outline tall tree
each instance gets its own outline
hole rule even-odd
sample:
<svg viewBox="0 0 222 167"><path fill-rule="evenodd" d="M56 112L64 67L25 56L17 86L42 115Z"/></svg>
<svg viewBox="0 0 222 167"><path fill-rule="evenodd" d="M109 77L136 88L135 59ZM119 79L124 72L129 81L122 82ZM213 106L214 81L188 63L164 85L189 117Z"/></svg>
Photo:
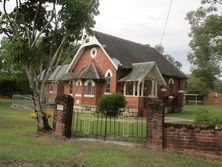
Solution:
<svg viewBox="0 0 222 167"><path fill-rule="evenodd" d="M164 52L164 47L162 45L158 44L153 47L161 54L165 53Z"/></svg>
<svg viewBox="0 0 222 167"><path fill-rule="evenodd" d="M172 56L168 54L164 54L164 47L162 45L158 44L154 46L155 49L166 58L169 62L173 64L178 68L180 69L182 66L182 65L179 61L175 61L175 60Z"/></svg>
<svg viewBox="0 0 222 167"><path fill-rule="evenodd" d="M84 30L89 34L95 23L94 18L95 15L99 14L98 8L99 0L2 0L3 9L0 26L0 32L5 34L7 36L9 48L8 51L14 63L16 63L25 70L29 81L30 88L32 93L34 105L34 109L37 114L38 131L46 131L51 129L48 123L47 117L44 114L44 97L45 83L56 67L60 62L60 60L63 55L65 49L84 36ZM15 4L13 11L7 10L12 7L13 1ZM43 74L40 77L39 74Z"/></svg>
<svg viewBox="0 0 222 167"><path fill-rule="evenodd" d="M186 18L191 26L191 31L188 35L191 37L190 46L192 50L188 55L188 61L193 65L192 68L194 70L196 77L199 77L203 82L207 84L208 88L214 89L214 82L221 73L222 49L222 19L221 12L217 10L218 3L220 0L214 1L216 0L202 0L202 4L205 6L202 6L195 11L188 12Z"/></svg>

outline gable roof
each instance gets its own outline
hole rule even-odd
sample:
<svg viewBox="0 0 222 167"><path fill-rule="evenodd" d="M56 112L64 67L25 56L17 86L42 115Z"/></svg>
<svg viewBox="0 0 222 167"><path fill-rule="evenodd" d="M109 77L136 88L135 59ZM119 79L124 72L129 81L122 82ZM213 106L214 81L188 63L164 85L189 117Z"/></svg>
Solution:
<svg viewBox="0 0 222 167"><path fill-rule="evenodd" d="M147 77L148 77L153 80L155 80L162 84L166 86L165 80L163 78L158 68L155 63L156 62L144 62L142 63L133 63L132 65L133 67L131 71L118 81L120 82L127 81L141 81ZM153 78L151 78L150 74L152 71L153 69L155 72L155 77Z"/></svg>
<svg viewBox="0 0 222 167"><path fill-rule="evenodd" d="M95 62L96 61L93 61L89 64L85 65L82 69L75 77L75 78L82 79L105 79L105 78L102 73L101 69L99 67Z"/></svg>
<svg viewBox="0 0 222 167"><path fill-rule="evenodd" d="M47 80L48 81L55 81L59 80L62 76L66 74L66 72L69 67L68 63L67 65L60 65L56 67L56 68ZM40 80L44 79L43 78L43 75L45 71L44 69L43 71L40 75Z"/></svg>
<svg viewBox="0 0 222 167"><path fill-rule="evenodd" d="M137 43L117 37L106 34L100 32L94 31L94 34L96 38L110 57L114 63L118 62L117 66L124 68L132 68L132 63L149 62L154 61L157 65L158 66L161 73L168 76L172 76L180 78L187 78L185 74L167 60L166 58L153 48L146 45L141 44Z"/></svg>

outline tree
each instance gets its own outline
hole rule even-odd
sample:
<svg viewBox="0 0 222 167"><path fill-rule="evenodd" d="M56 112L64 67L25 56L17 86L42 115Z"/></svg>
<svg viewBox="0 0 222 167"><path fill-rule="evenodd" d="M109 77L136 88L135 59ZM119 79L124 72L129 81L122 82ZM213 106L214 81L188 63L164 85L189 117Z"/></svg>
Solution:
<svg viewBox="0 0 222 167"><path fill-rule="evenodd" d="M175 61L175 60L172 56L168 54L164 54L164 47L162 45L158 44L154 46L155 49L167 59L170 63L175 65L176 67L180 69L182 66L182 65L179 61Z"/></svg>
<svg viewBox="0 0 222 167"><path fill-rule="evenodd" d="M208 88L214 89L214 82L221 73L222 49L222 18L221 14L217 10L215 2L220 2L222 1L208 0L202 0L202 4L207 6L202 6L195 11L188 12L186 18L191 26L191 31L189 35L191 37L190 46L192 50L188 55L188 61L193 65L192 68L195 72L195 75L201 79L205 83L206 83Z"/></svg>
<svg viewBox="0 0 222 167"><path fill-rule="evenodd" d="M2 42L1 40L0 54L0 93L2 93L6 95L10 95L10 96L15 93L25 94L29 94L30 90L29 89L28 80L26 75L24 71L16 64L11 61L9 54L7 51L7 50L2 49L7 47L7 43L8 43L7 39L3 37Z"/></svg>
<svg viewBox="0 0 222 167"><path fill-rule="evenodd" d="M209 90L205 82L202 81L200 77L196 77L195 73L192 73L188 78L187 82L186 80L185 88L186 94L199 94L201 96L207 96L209 92Z"/></svg>
<svg viewBox="0 0 222 167"><path fill-rule="evenodd" d="M172 56L168 54L164 54L163 56L171 63L174 64L175 60Z"/></svg>
<svg viewBox="0 0 222 167"><path fill-rule="evenodd" d="M158 44L153 47L161 54L165 53L164 52L164 47L162 45Z"/></svg>
<svg viewBox="0 0 222 167"><path fill-rule="evenodd" d="M175 61L173 64L179 69L181 69L182 65L179 61Z"/></svg>
<svg viewBox="0 0 222 167"><path fill-rule="evenodd" d="M101 97L98 102L97 105L98 108L100 112L102 112L106 114L107 115L113 116L117 115L120 112L119 109L124 108L125 108L126 104L126 100L124 96L120 93L113 93L110 95L106 95Z"/></svg>
<svg viewBox="0 0 222 167"><path fill-rule="evenodd" d="M0 32L5 34L8 40L8 47L4 48L9 54L13 62L15 63L25 70L29 83L33 99L35 112L37 113L38 131L47 131L51 129L48 123L48 119L44 113L44 97L45 83L56 67L56 66L60 64L60 59L64 56L64 52L69 46L74 44L77 41L84 37L84 32L91 33L91 28L95 25L94 16L99 13L98 8L99 3L98 0L2 0L3 9L0 26ZM8 13L7 9L9 5L11 6L13 1L16 3L12 11Z"/></svg>

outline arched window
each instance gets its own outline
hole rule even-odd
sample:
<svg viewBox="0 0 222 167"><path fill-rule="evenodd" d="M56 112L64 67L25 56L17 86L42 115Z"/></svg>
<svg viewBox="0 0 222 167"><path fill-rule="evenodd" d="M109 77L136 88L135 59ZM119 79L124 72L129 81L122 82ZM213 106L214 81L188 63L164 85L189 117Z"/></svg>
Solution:
<svg viewBox="0 0 222 167"><path fill-rule="evenodd" d="M81 92L81 88L82 84L81 80L77 80L76 83L76 94L79 94L80 96Z"/></svg>
<svg viewBox="0 0 222 167"><path fill-rule="evenodd" d="M93 86L95 86L95 82L92 80L87 80L84 84L85 87L86 85L86 91L84 96L87 97L88 96L92 97L93 93Z"/></svg>
<svg viewBox="0 0 222 167"><path fill-rule="evenodd" d="M109 72L106 78L106 92L109 93L110 93L110 86L111 78L111 74Z"/></svg>
<svg viewBox="0 0 222 167"><path fill-rule="evenodd" d="M73 81L71 79L69 82L69 93L72 94L73 86Z"/></svg>
<svg viewBox="0 0 222 167"><path fill-rule="evenodd" d="M168 84L169 82L169 93L172 94L173 92L173 88L174 82L173 78L170 78Z"/></svg>
<svg viewBox="0 0 222 167"><path fill-rule="evenodd" d="M92 83L90 82L88 82L87 89L87 93L88 95L92 95Z"/></svg>
<svg viewBox="0 0 222 167"><path fill-rule="evenodd" d="M111 84L111 80L112 74L111 70L107 70L106 74L105 72L106 82L106 93L110 93L111 91L110 90Z"/></svg>

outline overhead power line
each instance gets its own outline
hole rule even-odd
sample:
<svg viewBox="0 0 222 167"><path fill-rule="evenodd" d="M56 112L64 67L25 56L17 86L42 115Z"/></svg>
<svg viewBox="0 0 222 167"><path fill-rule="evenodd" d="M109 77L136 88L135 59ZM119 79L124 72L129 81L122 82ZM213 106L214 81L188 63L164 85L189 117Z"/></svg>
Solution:
<svg viewBox="0 0 222 167"><path fill-rule="evenodd" d="M173 0L170 0L170 2L167 15L166 20L164 26L163 32L161 38L160 45L162 45L163 40L165 33L167 25L169 18L170 13Z"/></svg>

